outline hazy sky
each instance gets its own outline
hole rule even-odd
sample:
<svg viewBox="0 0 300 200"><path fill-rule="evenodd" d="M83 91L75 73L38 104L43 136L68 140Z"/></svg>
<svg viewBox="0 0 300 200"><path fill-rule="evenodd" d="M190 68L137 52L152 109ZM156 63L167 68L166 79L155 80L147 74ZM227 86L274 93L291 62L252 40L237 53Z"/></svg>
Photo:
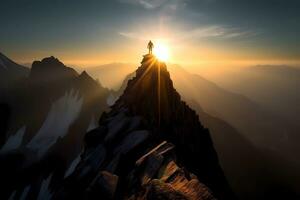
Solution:
<svg viewBox="0 0 300 200"><path fill-rule="evenodd" d="M36 59L52 55L59 57L62 61L79 65L95 65L99 63L118 62L137 62L146 51L146 44L149 39L165 41L171 49L171 61L177 63L224 62L246 61L267 62L271 61L288 62L300 60L300 0L294 0L146 0L1 0L0 9L0 51L19 62L31 62Z"/></svg>

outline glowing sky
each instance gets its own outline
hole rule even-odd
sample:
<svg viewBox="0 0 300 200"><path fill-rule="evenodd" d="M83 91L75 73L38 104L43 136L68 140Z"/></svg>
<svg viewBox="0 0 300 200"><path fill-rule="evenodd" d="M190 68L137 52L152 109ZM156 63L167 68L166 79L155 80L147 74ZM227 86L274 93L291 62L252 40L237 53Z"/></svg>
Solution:
<svg viewBox="0 0 300 200"><path fill-rule="evenodd" d="M261 61L298 62L300 58L300 1L296 0L164 0L47 0L1 0L0 9L0 51L19 62L26 63L47 56L53 55L68 63L88 66L111 62L139 62L142 54L146 53L146 46L149 39L160 40L169 45L172 63L182 63L245 61Z"/></svg>

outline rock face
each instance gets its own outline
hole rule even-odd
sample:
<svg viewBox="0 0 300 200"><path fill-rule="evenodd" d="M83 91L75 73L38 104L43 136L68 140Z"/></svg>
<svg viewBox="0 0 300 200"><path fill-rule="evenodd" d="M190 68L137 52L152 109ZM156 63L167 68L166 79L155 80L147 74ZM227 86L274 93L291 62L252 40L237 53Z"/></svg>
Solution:
<svg viewBox="0 0 300 200"><path fill-rule="evenodd" d="M53 199L128 199L132 200L145 199L149 200L160 199L178 199L182 200L189 199L197 200L224 199L235 199L229 187L221 169L208 130L201 125L195 112L191 109L181 100L179 95L174 88L165 64L158 61L153 55L145 55L141 66L137 69L135 77L129 81L124 93L112 107L110 113L103 113L99 121L99 127L86 133L84 150L81 156L81 160L72 174L64 180L62 187L58 187L54 194Z"/></svg>

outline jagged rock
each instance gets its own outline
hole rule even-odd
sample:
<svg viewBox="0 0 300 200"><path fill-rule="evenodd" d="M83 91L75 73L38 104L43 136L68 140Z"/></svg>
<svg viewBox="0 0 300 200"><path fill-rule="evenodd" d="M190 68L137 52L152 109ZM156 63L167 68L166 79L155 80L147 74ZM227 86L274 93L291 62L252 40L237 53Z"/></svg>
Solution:
<svg viewBox="0 0 300 200"><path fill-rule="evenodd" d="M130 119L130 124L128 126L127 131L130 132L135 130L139 128L142 123L142 117L139 116L135 116Z"/></svg>
<svg viewBox="0 0 300 200"><path fill-rule="evenodd" d="M122 155L121 154L117 154L109 163L105 169L106 170L113 173L116 171L119 165L120 161Z"/></svg>
<svg viewBox="0 0 300 200"><path fill-rule="evenodd" d="M126 116L125 112L120 112L120 113L110 119L108 124L109 130L106 137L105 138L105 142L108 143L113 142L111 141L116 140L124 135L125 133L134 131L134 130L138 129L141 124L142 120L141 117L137 116L131 117Z"/></svg>
<svg viewBox="0 0 300 200"><path fill-rule="evenodd" d="M166 153L170 151L174 148L174 145L170 143L166 142L168 141L164 141L151 150L146 154L144 155L136 161L136 165L138 166L142 164L145 160L148 157L152 154L154 154L154 153L158 155L162 156Z"/></svg>
<svg viewBox="0 0 300 200"><path fill-rule="evenodd" d="M197 177L192 174L190 174L183 169L178 167L172 159L167 165L167 167L160 166L160 168L163 172L163 175L160 179L158 174L157 178L154 177L147 177L147 182L143 185L143 189L139 190L141 192L137 192L128 199L135 200L161 199L166 200L170 199L187 200L215 200L215 198L207 187L203 184L198 181Z"/></svg>
<svg viewBox="0 0 300 200"><path fill-rule="evenodd" d="M109 127L126 117L127 117L125 111L124 113L124 108L120 108L120 110L113 111L109 112L106 116L106 119L103 119L104 124L105 123L109 123L108 124Z"/></svg>
<svg viewBox="0 0 300 200"><path fill-rule="evenodd" d="M147 187L147 192L144 198L138 198L136 199L155 200L190 200L185 195L180 192L175 190L170 184L168 184L156 179L153 179L149 184L148 189Z"/></svg>
<svg viewBox="0 0 300 200"><path fill-rule="evenodd" d="M107 117L107 115L108 115L106 111L104 111L101 115L99 119L98 124L100 125L104 123L105 123L105 121Z"/></svg>
<svg viewBox="0 0 300 200"><path fill-rule="evenodd" d="M106 157L106 150L103 145L98 145L91 153L87 154L83 157L81 163L80 161L79 166L82 165L83 167L83 169L80 175L82 177L87 176L85 175L91 172L94 172L98 170L105 159Z"/></svg>
<svg viewBox="0 0 300 200"><path fill-rule="evenodd" d="M160 179L165 182L168 182L168 179L175 173L180 169L176 164L174 161L170 161L166 166L165 169L163 169L160 176L162 177Z"/></svg>
<svg viewBox="0 0 300 200"><path fill-rule="evenodd" d="M141 184L144 185L148 183L154 176L158 171L162 164L164 160L163 156L160 155L156 153L153 153L147 157L147 160L145 164L145 168L142 177Z"/></svg>
<svg viewBox="0 0 300 200"><path fill-rule="evenodd" d="M87 191L88 195L88 198L86 199L94 199L98 197L101 197L101 199L108 199L106 200L112 199L114 198L118 183L118 181L119 177L106 171L101 171L91 184Z"/></svg>
<svg viewBox="0 0 300 200"><path fill-rule="evenodd" d="M106 137L105 138L105 142L108 143L112 142L115 138L116 140L120 134L124 133L130 121L130 119L123 114L122 113L116 117L108 124L108 128L109 130Z"/></svg>
<svg viewBox="0 0 300 200"><path fill-rule="evenodd" d="M85 141L85 145L88 147L94 147L100 143L104 138L105 137L107 132L107 128L104 126L100 126L97 128L92 130L87 133L86 134L84 139Z"/></svg>
<svg viewBox="0 0 300 200"><path fill-rule="evenodd" d="M197 178L192 178L194 179L189 180L191 176L188 173L188 179L186 176L186 172L183 170L178 170L170 177L172 178L168 180L168 182L173 188L182 193L189 199L196 200L215 200L215 198L207 187L203 184L199 182Z"/></svg>
<svg viewBox="0 0 300 200"><path fill-rule="evenodd" d="M121 143L120 146L119 146L115 149L113 154L116 155L120 153L123 154L127 154L127 153L143 143L145 141L146 141L150 134L149 131L145 130L140 130L138 131L134 131L128 134Z"/></svg>

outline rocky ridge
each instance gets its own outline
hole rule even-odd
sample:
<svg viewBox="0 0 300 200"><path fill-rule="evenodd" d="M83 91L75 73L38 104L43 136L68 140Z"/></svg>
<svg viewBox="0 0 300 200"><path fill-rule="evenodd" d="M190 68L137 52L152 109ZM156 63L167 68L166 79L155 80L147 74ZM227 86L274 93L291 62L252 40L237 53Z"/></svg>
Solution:
<svg viewBox="0 0 300 200"><path fill-rule="evenodd" d="M103 113L99 121L99 127L88 132L85 136L85 145L80 161L75 170L70 176L66 178L62 186L56 189L53 198L58 199L86 198L91 199L99 198L108 199L225 199L235 199L219 165L217 155L214 149L208 130L201 125L195 112L187 106L185 102L181 101L180 96L174 88L165 64L159 61L153 55L146 55L136 72L136 76L130 80L123 94L113 106L109 113Z"/></svg>

